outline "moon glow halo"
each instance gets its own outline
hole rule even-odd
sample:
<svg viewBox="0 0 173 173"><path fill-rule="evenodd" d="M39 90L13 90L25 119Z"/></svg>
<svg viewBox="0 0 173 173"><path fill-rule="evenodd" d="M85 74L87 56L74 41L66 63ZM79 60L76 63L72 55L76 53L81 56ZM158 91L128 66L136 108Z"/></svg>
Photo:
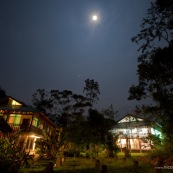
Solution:
<svg viewBox="0 0 173 173"><path fill-rule="evenodd" d="M97 15L93 15L92 18L95 22L98 18Z"/></svg>

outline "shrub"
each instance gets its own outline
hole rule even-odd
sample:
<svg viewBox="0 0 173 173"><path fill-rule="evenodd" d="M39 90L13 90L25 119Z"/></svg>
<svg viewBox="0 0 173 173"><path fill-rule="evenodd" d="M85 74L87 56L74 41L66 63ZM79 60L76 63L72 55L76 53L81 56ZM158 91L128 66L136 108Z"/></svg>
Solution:
<svg viewBox="0 0 173 173"><path fill-rule="evenodd" d="M80 153L79 151L75 150L70 150L68 151L64 151L64 155L67 157L75 157L73 156L78 157L79 157Z"/></svg>
<svg viewBox="0 0 173 173"><path fill-rule="evenodd" d="M23 164L28 165L28 163L29 153L26 153L24 148L23 147L23 142L21 141L19 141L19 132L17 133L11 133L4 135L3 134L0 138L0 170L4 172L11 172L15 173Z"/></svg>

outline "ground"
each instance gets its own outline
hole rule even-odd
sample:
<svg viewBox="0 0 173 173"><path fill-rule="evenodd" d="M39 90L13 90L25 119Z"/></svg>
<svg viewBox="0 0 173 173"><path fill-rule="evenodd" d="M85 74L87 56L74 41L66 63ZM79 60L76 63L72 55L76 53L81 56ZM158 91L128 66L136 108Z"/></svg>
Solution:
<svg viewBox="0 0 173 173"><path fill-rule="evenodd" d="M94 158L66 158L64 162L63 161L62 166L54 167L54 172L57 173L100 173L100 169L99 171L98 166L95 165L97 159L101 163L99 164L100 168L103 164L107 166L108 173L154 173L155 169L151 164L147 155L143 153L132 153L130 158L124 159L124 154L122 153L118 153L118 158L110 158L100 157L96 159ZM40 166L41 167L30 168L24 169L20 171L21 173L26 172L26 173L33 172L42 173L44 168ZM169 169L165 169L161 171L164 173L169 173L173 172L173 171ZM138 163L138 164L135 163L139 162Z"/></svg>

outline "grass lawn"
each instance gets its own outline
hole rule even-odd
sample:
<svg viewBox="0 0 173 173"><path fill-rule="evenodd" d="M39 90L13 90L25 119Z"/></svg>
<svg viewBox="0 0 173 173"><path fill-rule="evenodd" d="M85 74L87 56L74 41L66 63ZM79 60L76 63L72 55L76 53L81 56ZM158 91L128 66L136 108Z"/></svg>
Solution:
<svg viewBox="0 0 173 173"><path fill-rule="evenodd" d="M131 153L131 157L125 160L123 159L124 157L124 153L118 153L118 159L99 157L100 165L107 165L108 173L153 173L154 170L150 164L146 154L142 153ZM54 167L54 172L57 173L100 173L100 171L99 170L95 168L95 160L94 160L90 158L66 158L66 159L62 164L62 166L56 167ZM42 162L35 163L40 165L39 167L25 168L18 172L21 173L32 173L30 172L37 173L42 173L44 172L44 168L42 165L46 164L45 163L41 161ZM171 170L162 170L163 173L170 173L173 171ZM135 159L136 160L137 160L139 164L135 167L133 164Z"/></svg>
<svg viewBox="0 0 173 173"><path fill-rule="evenodd" d="M100 157L99 158L101 166L103 164L107 165L108 171L108 173L133 173L152 173L152 169L150 165L148 164L146 159L145 158L146 155L142 153L133 153L131 158L130 158L126 160L127 161L123 160L124 155L123 153L119 153L118 156L118 160L110 158L106 158ZM67 158L65 162L64 161L61 167L54 168L54 171L58 173L99 173L99 172L95 167L95 162L93 159L79 158ZM134 167L133 164L133 160L137 160L139 161L139 165L138 167Z"/></svg>

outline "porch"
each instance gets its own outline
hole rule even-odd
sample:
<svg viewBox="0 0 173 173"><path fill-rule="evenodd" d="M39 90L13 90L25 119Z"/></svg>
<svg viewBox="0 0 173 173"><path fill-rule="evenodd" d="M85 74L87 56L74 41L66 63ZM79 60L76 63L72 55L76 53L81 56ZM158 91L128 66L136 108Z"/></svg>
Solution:
<svg viewBox="0 0 173 173"><path fill-rule="evenodd" d="M9 123L9 125L12 129L14 131L20 131L21 130L23 132L31 132L39 135L43 135L43 133L42 129L41 129L30 124L25 125L27 124L19 124Z"/></svg>

